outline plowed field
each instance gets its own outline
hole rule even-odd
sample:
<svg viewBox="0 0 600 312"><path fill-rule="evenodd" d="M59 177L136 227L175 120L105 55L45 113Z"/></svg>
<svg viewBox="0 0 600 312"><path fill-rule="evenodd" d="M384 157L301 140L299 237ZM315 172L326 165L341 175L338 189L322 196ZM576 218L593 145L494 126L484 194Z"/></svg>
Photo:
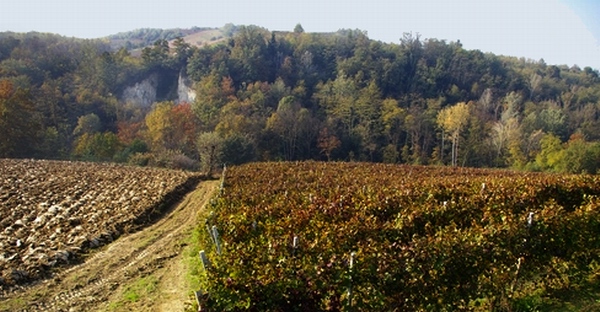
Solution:
<svg viewBox="0 0 600 312"><path fill-rule="evenodd" d="M105 245L125 233L132 232L160 216L194 186L199 180L199 176L188 172L95 163L0 159L0 290L5 292L15 286L31 282L44 277L50 277L59 267L80 262L82 254L91 249Z"/></svg>

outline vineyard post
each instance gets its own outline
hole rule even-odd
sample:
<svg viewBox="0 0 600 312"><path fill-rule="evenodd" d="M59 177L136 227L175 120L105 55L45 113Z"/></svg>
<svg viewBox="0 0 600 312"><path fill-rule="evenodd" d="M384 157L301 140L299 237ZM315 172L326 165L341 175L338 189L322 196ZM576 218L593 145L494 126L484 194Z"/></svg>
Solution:
<svg viewBox="0 0 600 312"><path fill-rule="evenodd" d="M348 294L348 311L352 311L352 304L353 288L352 290L353 284L352 286L353 278L353 272L354 258L356 254L357 253L353 252L350 254L349 271L349 284L347 292Z"/></svg>
<svg viewBox="0 0 600 312"><path fill-rule="evenodd" d="M292 245L292 264L294 272L294 276L298 275L297 274L296 259L296 249L298 248L299 244L299 240L298 236L294 236L293 238Z"/></svg>
<svg viewBox="0 0 600 312"><path fill-rule="evenodd" d="M223 169L221 178L220 187L220 193L222 193L223 192L225 180L226 170L227 169L226 164L223 164Z"/></svg>
<svg viewBox="0 0 600 312"><path fill-rule="evenodd" d="M200 258L203 265L203 269L204 267L205 271L207 271L211 268L211 264L209 260L206 255L204 250L201 250L199 253Z"/></svg>
<svg viewBox="0 0 600 312"><path fill-rule="evenodd" d="M198 305L198 312L205 311L207 311L202 307L204 307L207 299L207 296L208 294L203 293L202 290L197 290L199 291L194 291L195 298Z"/></svg>
<svg viewBox="0 0 600 312"><path fill-rule="evenodd" d="M218 231L216 226L214 224L212 228L212 233L214 240L216 248L218 254L221 255L221 248Z"/></svg>
<svg viewBox="0 0 600 312"><path fill-rule="evenodd" d="M527 238L524 239L524 244L525 242L524 248L528 248L529 241L527 241L531 239L531 229L534 224L534 212L529 212L527 218L526 226L527 228ZM511 296L514 294L514 289L518 281L521 267L524 260L525 260L524 253L523 253L518 259L516 267L515 277L512 283L510 288Z"/></svg>
<svg viewBox="0 0 600 312"><path fill-rule="evenodd" d="M519 257L517 263L515 277L511 285L510 292L511 290L511 297L514 293L514 289L518 280L518 278L522 262L523 258L524 257Z"/></svg>
<svg viewBox="0 0 600 312"><path fill-rule="evenodd" d="M210 226L207 221L206 226L206 228L212 241L212 242L216 244L214 237L213 231L212 231Z"/></svg>

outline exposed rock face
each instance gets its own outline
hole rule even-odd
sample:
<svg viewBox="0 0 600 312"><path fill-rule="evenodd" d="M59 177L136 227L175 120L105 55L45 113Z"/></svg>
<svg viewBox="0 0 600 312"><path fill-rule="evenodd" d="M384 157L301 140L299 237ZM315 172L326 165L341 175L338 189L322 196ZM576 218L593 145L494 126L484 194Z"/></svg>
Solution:
<svg viewBox="0 0 600 312"><path fill-rule="evenodd" d="M144 80L135 84L134 86L128 87L124 90L122 98L124 102L145 107L149 107L156 102L157 98L158 76L155 74L153 74Z"/></svg>
<svg viewBox="0 0 600 312"><path fill-rule="evenodd" d="M177 89L178 97L178 103L181 103L186 102L190 103L194 102L194 101L196 97L196 93L191 87L191 82L187 76L182 72L180 72L178 80L178 85Z"/></svg>
<svg viewBox="0 0 600 312"><path fill-rule="evenodd" d="M138 82L134 85L126 88L122 95L122 101L135 106L147 108L151 107L158 99L158 94L159 84L168 83L168 81L164 81L167 77L159 77L156 73L149 76L142 81ZM181 71L178 77L177 86L177 99L169 99L181 103L186 102L191 103L195 101L196 93L192 88L192 83L188 77Z"/></svg>

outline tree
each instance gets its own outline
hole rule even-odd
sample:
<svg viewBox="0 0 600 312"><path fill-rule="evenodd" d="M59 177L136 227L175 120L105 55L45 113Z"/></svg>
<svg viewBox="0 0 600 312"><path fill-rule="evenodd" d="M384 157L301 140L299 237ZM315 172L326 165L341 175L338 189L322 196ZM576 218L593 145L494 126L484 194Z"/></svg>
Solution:
<svg viewBox="0 0 600 312"><path fill-rule="evenodd" d="M173 42L174 51L176 64L178 68L184 68L187 64L188 59L192 56L193 51L191 45L184 41L183 37L177 37Z"/></svg>
<svg viewBox="0 0 600 312"><path fill-rule="evenodd" d="M175 149L182 151L185 155L192 156L196 155L197 150L196 145L197 129L198 121L192 111L192 107L190 103L180 103L172 107L171 111L173 126L173 138Z"/></svg>
<svg viewBox="0 0 600 312"><path fill-rule="evenodd" d="M299 22L294 28L294 33L304 33L304 30L301 24Z"/></svg>
<svg viewBox="0 0 600 312"><path fill-rule="evenodd" d="M92 134L101 131L102 125L99 116L93 113L85 115L78 118L77 125L73 131L73 135L78 136L85 134Z"/></svg>
<svg viewBox="0 0 600 312"><path fill-rule="evenodd" d="M253 142L248 136L235 134L224 139L223 143L222 152L222 161L227 164L238 165L249 162L255 160L256 156L256 149Z"/></svg>
<svg viewBox="0 0 600 312"><path fill-rule="evenodd" d="M222 160L222 152L224 141L216 132L204 132L199 135L197 142L198 151L202 168L207 175L211 175L216 167Z"/></svg>
<svg viewBox="0 0 600 312"><path fill-rule="evenodd" d="M0 79L0 157L30 157L34 156L38 142L39 137L42 130L40 117L34 106L28 91L20 88L15 88L10 80L4 79Z"/></svg>
<svg viewBox="0 0 600 312"><path fill-rule="evenodd" d="M596 142L587 142L581 134L574 134L566 144L564 155L564 161L563 170L570 173L574 173L578 174L582 173L593 174L597 174L600 167L600 143Z"/></svg>
<svg viewBox="0 0 600 312"><path fill-rule="evenodd" d="M175 104L172 102L169 101L165 102L156 103L151 111L146 116L145 121L148 136L150 140L152 148L155 152L162 152L168 150L174 150L182 152L189 156L194 156L196 151L196 142L197 122L191 108L190 103Z"/></svg>
<svg viewBox="0 0 600 312"><path fill-rule="evenodd" d="M233 39L233 45L230 56L231 64L231 68L238 84L244 83L251 83L257 81L266 81L270 82L274 81L273 73L275 72L272 61L269 57L267 41L267 36L268 32L264 29L254 26L241 26Z"/></svg>
<svg viewBox="0 0 600 312"><path fill-rule="evenodd" d="M310 113L306 108L302 108L293 96L287 96L280 100L277 111L272 114L267 121L267 129L275 132L280 138L282 143L284 158L287 160L292 160L296 158L296 154L298 147L298 141L304 134L308 134L306 130L310 128L313 123L311 119ZM310 139L305 136L304 135L305 140Z"/></svg>
<svg viewBox="0 0 600 312"><path fill-rule="evenodd" d="M339 147L340 147L341 143L339 139L333 134L331 134L327 128L322 128L319 134L318 142L318 146L321 150L322 153L326 155L328 161L330 161L332 152Z"/></svg>
<svg viewBox="0 0 600 312"><path fill-rule="evenodd" d="M381 93L374 80L371 80L369 84L360 90L356 103L357 125L353 131L360 137L362 148L367 154L370 161L375 161L374 153L379 150L379 149L382 144L382 140L384 135L384 126L382 118L382 106Z"/></svg>
<svg viewBox="0 0 600 312"><path fill-rule="evenodd" d="M404 92L409 93L413 91L416 87L416 79L418 64L423 52L422 44L420 40L420 34L413 35L412 33L404 33L402 38L400 40L400 44L401 54L403 58L403 69L404 73L402 83Z"/></svg>
<svg viewBox="0 0 600 312"><path fill-rule="evenodd" d="M458 151L460 135L467 123L470 114L469 109L466 103L462 102L452 106L446 107L439 112L437 119L438 125L450 136L452 143L452 166L457 166Z"/></svg>
<svg viewBox="0 0 600 312"><path fill-rule="evenodd" d="M158 39L152 47L147 47L142 50L142 59L147 68L151 69L158 68L166 68L170 67L169 44L167 40L163 39Z"/></svg>
<svg viewBox="0 0 600 312"><path fill-rule="evenodd" d="M344 129L348 134L355 127L358 121L357 106L357 100L359 95L359 91L354 80L341 73L334 81L330 81L324 84L320 84L317 88L318 89L315 97L321 107L323 107L328 115L329 116L338 120L344 125Z"/></svg>
<svg viewBox="0 0 600 312"><path fill-rule="evenodd" d="M174 135L174 124L171 113L174 103L172 102L161 102L155 104L152 110L146 115L145 122L148 132L148 136L153 150L158 152L175 148Z"/></svg>
<svg viewBox="0 0 600 312"><path fill-rule="evenodd" d="M397 147L399 145L402 132L402 123L405 118L406 112L403 108L399 107L398 101L394 99L387 99L382 102L382 117L384 128L384 132L387 139L390 144Z"/></svg>
<svg viewBox="0 0 600 312"><path fill-rule="evenodd" d="M83 133L75 142L74 155L86 160L99 161L111 161L121 146L117 137L113 132L97 133Z"/></svg>
<svg viewBox="0 0 600 312"><path fill-rule="evenodd" d="M205 130L213 130L218 123L220 118L220 112L223 106L233 99L235 91L232 79L228 77L222 77L217 74L217 72L212 72L211 74L204 77L197 83L195 88L197 93L196 99L192 106L192 109L203 126Z"/></svg>

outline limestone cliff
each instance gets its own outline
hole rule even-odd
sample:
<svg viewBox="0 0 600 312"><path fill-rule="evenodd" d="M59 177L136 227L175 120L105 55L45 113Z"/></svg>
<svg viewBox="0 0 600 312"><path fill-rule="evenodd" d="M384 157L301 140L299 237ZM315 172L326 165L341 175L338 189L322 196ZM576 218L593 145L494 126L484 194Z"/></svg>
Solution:
<svg viewBox="0 0 600 312"><path fill-rule="evenodd" d="M122 100L127 103L129 103L143 107L150 107L157 100L157 96L158 78L157 74L152 74L147 78L140 82L139 82L132 86L125 88L122 96Z"/></svg>
<svg viewBox="0 0 600 312"><path fill-rule="evenodd" d="M174 80L178 75L168 76L160 76L155 73L150 75L145 79L130 86L125 89L122 95L121 100L132 105L146 108L152 106L152 104L158 101L171 100L177 103L187 102L192 103L196 97L196 93L191 86L192 82L182 71L178 76L177 81ZM175 93L175 86L176 88L176 96Z"/></svg>
<svg viewBox="0 0 600 312"><path fill-rule="evenodd" d="M181 71L179 75L177 88L178 98L177 102L179 103L186 102L190 103L194 102L194 101L196 97L196 92L192 89L191 84L192 84L188 77Z"/></svg>

